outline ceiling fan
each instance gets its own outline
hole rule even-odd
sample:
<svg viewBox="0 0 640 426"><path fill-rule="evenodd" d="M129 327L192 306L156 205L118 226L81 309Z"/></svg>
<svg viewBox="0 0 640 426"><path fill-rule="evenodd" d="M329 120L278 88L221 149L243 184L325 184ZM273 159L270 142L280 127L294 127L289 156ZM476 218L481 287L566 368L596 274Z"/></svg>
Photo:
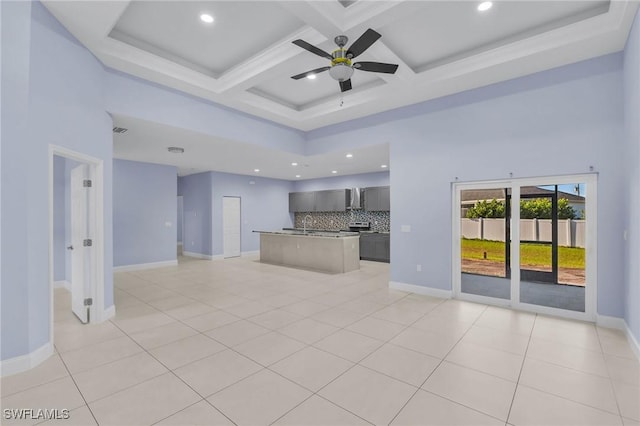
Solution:
<svg viewBox="0 0 640 426"><path fill-rule="evenodd" d="M334 40L339 48L330 54L317 47L306 42L300 39L294 40L292 43L317 55L331 60L331 65L319 68L290 77L296 80L323 72L328 70L331 77L338 81L342 92L353 89L350 79L355 69L363 71L394 74L398 68L398 64L393 64L374 62L356 62L352 63L352 60L361 54L380 38L382 35L371 29L368 29L348 48L343 47L348 43L348 37L344 35L337 36Z"/></svg>

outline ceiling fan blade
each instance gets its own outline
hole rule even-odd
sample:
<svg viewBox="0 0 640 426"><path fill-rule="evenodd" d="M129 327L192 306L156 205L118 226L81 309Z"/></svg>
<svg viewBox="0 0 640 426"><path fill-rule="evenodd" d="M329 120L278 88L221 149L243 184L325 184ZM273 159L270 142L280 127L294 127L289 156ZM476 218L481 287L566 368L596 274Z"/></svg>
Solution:
<svg viewBox="0 0 640 426"><path fill-rule="evenodd" d="M291 42L294 44L310 52L322 57L332 60L333 58L330 54L315 46L310 44L304 40L298 39Z"/></svg>
<svg viewBox="0 0 640 426"><path fill-rule="evenodd" d="M347 50L347 55L350 55L351 58L355 58L361 54L366 50L382 36L382 35L371 29L367 29Z"/></svg>
<svg viewBox="0 0 640 426"><path fill-rule="evenodd" d="M352 89L352 87L351 80L349 79L341 82L339 82L341 90L341 92L344 92Z"/></svg>
<svg viewBox="0 0 640 426"><path fill-rule="evenodd" d="M364 71L373 72L394 74L398 68L398 64L393 64L374 62L359 62L353 64L353 68Z"/></svg>
<svg viewBox="0 0 640 426"><path fill-rule="evenodd" d="M326 71L331 68L329 67L331 66L326 66L302 73L291 77L292 79L297 80L301 79L310 75L312 75L320 73Z"/></svg>

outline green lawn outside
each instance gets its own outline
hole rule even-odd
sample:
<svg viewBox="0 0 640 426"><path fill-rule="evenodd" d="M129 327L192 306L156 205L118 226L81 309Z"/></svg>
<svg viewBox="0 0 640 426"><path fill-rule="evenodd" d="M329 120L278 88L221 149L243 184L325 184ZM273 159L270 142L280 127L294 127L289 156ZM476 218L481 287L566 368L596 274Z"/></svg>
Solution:
<svg viewBox="0 0 640 426"><path fill-rule="evenodd" d="M461 239L462 255L462 259L484 259L484 252L486 252L486 259L490 261L505 262L505 242L470 239ZM521 258L521 265L549 266L551 262L551 245L541 244L522 243L520 248ZM562 247L558 247L558 266L562 268L585 268L585 250L582 248Z"/></svg>

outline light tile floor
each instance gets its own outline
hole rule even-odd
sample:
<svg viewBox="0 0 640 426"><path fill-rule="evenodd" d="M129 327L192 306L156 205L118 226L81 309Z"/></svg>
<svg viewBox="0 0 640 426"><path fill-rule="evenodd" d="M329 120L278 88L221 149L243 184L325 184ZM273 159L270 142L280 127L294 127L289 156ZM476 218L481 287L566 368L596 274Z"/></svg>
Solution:
<svg viewBox="0 0 640 426"><path fill-rule="evenodd" d="M72 425L234 425L562 425L640 425L640 366L623 333L589 324L458 301L416 295L388 289L388 265L363 261L361 270L338 276L261 264L251 257L208 262L182 258L178 267L114 274L117 317L103 324L83 326L71 315L69 294L64 290L55 290L55 355L33 370L1 379L2 408L67 408L71 419L57 422Z"/></svg>

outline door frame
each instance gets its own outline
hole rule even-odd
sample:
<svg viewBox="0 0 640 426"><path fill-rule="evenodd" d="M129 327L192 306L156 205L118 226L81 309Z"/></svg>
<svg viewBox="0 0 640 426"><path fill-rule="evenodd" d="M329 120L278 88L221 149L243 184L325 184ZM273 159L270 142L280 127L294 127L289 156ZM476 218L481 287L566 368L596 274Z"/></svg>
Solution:
<svg viewBox="0 0 640 426"><path fill-rule="evenodd" d="M104 213L104 167L103 160L66 148L49 143L48 157L49 163L49 206L48 210L49 222L49 240L48 244L49 260L49 305L50 343L54 343L54 272L53 245L54 239L53 235L54 223L53 219L54 207L54 155L88 165L88 174L93 184L89 199L88 211L89 233L94 239L90 256L92 268L91 272L90 295L93 299L93 303L90 307L90 323L105 321L106 317L104 302L104 276L105 272L104 257L105 250Z"/></svg>
<svg viewBox="0 0 640 426"><path fill-rule="evenodd" d="M465 183L455 181L452 185L452 286L454 298L537 313L595 322L597 314L597 173L552 176L471 182ZM460 242L461 234L460 215L461 191L471 189L511 188L511 220L515 223L519 223L520 217L520 186L538 186L582 183L586 184L585 203L585 211L589 214L586 222L585 249L585 312L579 312L550 307L536 305L520 302L520 244L511 244L511 287L509 300L464 293L461 290L461 263ZM511 242L520 241L520 227L511 225Z"/></svg>

